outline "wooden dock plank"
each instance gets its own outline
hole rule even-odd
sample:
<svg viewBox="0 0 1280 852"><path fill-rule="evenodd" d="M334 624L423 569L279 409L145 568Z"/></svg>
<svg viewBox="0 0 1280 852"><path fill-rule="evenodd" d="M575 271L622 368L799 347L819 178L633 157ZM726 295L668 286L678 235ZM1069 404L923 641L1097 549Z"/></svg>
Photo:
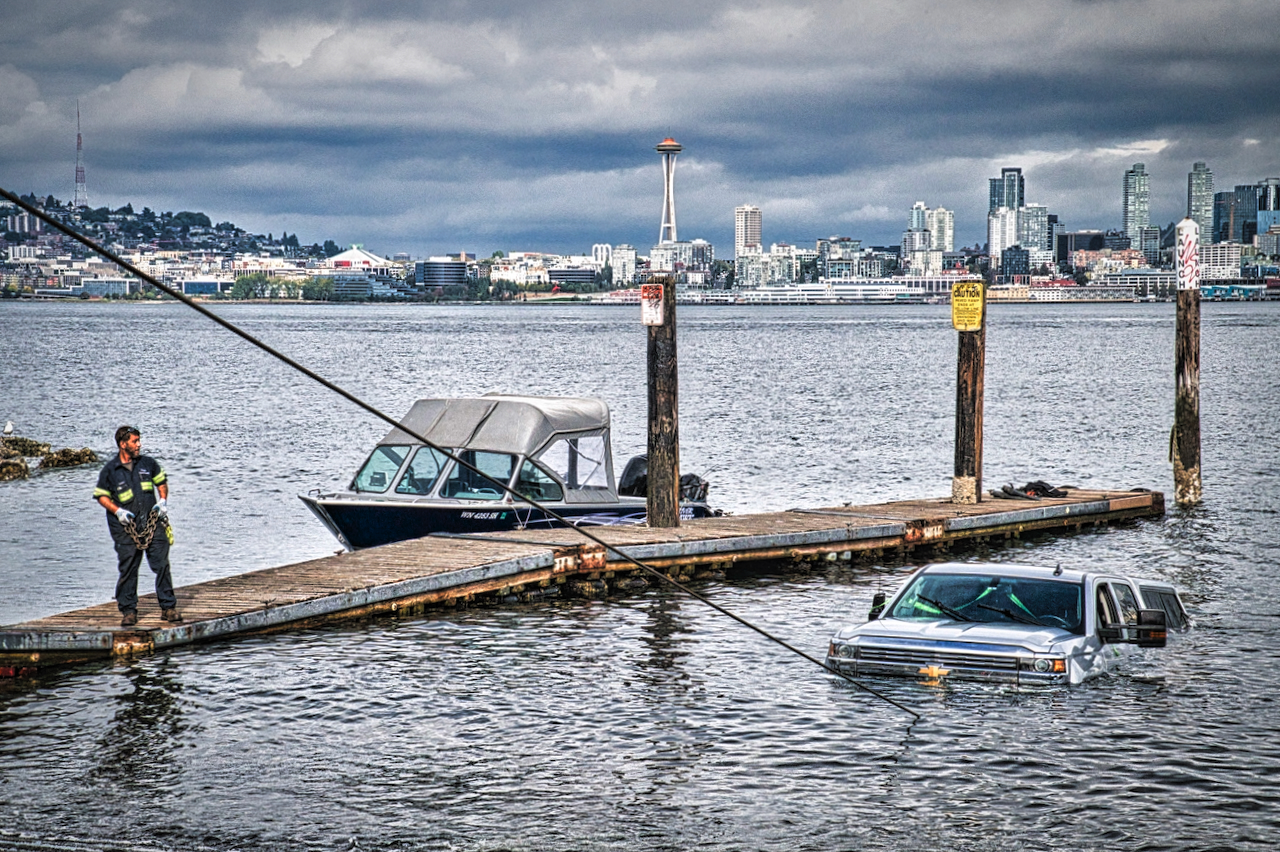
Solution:
<svg viewBox="0 0 1280 852"><path fill-rule="evenodd" d="M594 577L626 567L623 559L612 552L602 559L599 547L565 529L507 531L479 536L434 536L244 573L176 589L186 621L175 625L161 621L154 594L140 596L138 625L121 629L116 604L109 602L0 628L0 676L80 659L136 652L369 612L396 611L400 606L439 602L478 593L502 593L510 587L544 584L583 574ZM947 499L906 500L873 505L824 507L686 521L676 528L652 529L646 526L592 527L592 533L633 557L665 570L739 560L789 558L872 549L938 545L973 537L1004 536L1035 529L1076 529L1083 525L1164 514L1164 497L1159 492L1125 492L1073 489L1066 498L1034 500L993 500L960 506Z"/></svg>

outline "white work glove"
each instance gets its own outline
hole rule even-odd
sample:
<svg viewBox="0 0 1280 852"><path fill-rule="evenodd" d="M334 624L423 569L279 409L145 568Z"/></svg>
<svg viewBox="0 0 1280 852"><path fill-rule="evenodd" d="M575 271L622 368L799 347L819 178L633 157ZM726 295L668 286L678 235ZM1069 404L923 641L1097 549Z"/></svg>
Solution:
<svg viewBox="0 0 1280 852"><path fill-rule="evenodd" d="M156 502L155 510L161 519L166 519L168 513L167 502L163 497Z"/></svg>
<svg viewBox="0 0 1280 852"><path fill-rule="evenodd" d="M121 507L116 510L115 515L119 521L123 524L131 523L134 519L134 514Z"/></svg>

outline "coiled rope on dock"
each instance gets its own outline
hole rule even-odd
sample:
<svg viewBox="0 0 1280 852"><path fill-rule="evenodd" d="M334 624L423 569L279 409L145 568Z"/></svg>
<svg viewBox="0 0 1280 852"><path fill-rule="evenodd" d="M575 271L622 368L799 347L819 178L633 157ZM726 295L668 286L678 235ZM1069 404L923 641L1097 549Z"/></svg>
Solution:
<svg viewBox="0 0 1280 852"><path fill-rule="evenodd" d="M141 270L118 255L5 189L0 187L0 196L165 294L184 304L252 345L368 413L396 428L504 492L542 512L630 564L796 655L917 719L921 718L920 714L877 690L838 670L763 628L736 614L662 572L637 559L583 527L576 526L552 509L497 480L443 447L437 445L353 393L320 375L170 286Z"/></svg>

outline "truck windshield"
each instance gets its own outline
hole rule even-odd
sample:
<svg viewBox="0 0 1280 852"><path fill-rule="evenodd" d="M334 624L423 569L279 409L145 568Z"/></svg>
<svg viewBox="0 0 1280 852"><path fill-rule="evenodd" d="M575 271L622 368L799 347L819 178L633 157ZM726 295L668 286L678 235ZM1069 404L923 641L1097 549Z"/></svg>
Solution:
<svg viewBox="0 0 1280 852"><path fill-rule="evenodd" d="M888 614L895 618L917 620L947 619L989 623L1013 623L1057 628L1083 635L1083 587L1077 582L970 574L922 574L911 583Z"/></svg>

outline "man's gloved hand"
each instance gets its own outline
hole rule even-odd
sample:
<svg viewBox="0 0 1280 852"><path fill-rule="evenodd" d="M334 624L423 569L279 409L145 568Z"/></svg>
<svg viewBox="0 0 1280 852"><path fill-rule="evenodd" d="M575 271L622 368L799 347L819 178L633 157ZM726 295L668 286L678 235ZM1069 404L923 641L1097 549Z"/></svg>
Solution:
<svg viewBox="0 0 1280 852"><path fill-rule="evenodd" d="M155 510L160 518L166 519L168 514L167 501L163 497L156 502Z"/></svg>
<svg viewBox="0 0 1280 852"><path fill-rule="evenodd" d="M121 507L116 510L115 514L118 520L123 524L131 523L134 519L134 514Z"/></svg>

